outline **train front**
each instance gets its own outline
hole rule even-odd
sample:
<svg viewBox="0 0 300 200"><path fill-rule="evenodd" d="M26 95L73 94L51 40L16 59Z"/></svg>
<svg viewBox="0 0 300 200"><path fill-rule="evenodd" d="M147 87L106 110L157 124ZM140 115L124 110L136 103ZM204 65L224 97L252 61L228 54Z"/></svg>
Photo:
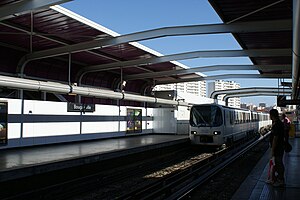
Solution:
<svg viewBox="0 0 300 200"><path fill-rule="evenodd" d="M217 105L211 105L206 104L202 105L195 105L191 108L190 117L190 130L189 134L192 145L193 144L201 145L218 146L222 145L224 142L223 138L223 134L222 134L224 130L223 122L222 107Z"/></svg>

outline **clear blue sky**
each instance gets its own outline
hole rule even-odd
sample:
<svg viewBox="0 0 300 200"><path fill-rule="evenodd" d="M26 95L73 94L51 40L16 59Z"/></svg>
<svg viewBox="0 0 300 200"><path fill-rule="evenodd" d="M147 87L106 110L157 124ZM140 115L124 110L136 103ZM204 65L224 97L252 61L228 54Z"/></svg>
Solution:
<svg viewBox="0 0 300 200"><path fill-rule="evenodd" d="M162 27L170 26L189 25L204 24L221 23L221 20L210 5L207 0L191 0L187 1L179 0L153 0L149 1L135 0L128 0L124 1L120 0L76 0L62 5L64 7L120 34L124 34ZM205 50L215 50L242 49L230 34L216 34L214 35L188 36L169 37L144 41L140 43L165 55L190 51ZM252 64L250 60L244 56L240 58L204 58L185 60L181 60L180 62L190 67L195 67L216 64ZM278 80L272 79L230 79L240 83L242 88L247 87L277 87ZM252 103L257 105L261 102L267 103L267 106L274 105L276 101L276 97L260 97L249 97L240 99L244 103ZM207 75L212 75L232 73L242 74L241 73L253 74L258 72L250 71L231 71L227 72L223 71L204 73Z"/></svg>

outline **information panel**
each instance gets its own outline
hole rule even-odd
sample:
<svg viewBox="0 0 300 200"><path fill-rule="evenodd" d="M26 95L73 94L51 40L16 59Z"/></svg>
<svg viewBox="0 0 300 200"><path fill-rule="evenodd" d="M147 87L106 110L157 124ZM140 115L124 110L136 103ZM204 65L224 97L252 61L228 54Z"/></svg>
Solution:
<svg viewBox="0 0 300 200"><path fill-rule="evenodd" d="M8 108L8 103L6 102L0 102L0 145L6 145L7 143L8 136L7 133L7 126L8 122L7 124Z"/></svg>
<svg viewBox="0 0 300 200"><path fill-rule="evenodd" d="M142 109L127 109L127 127L126 132L129 133L141 133L142 131Z"/></svg>

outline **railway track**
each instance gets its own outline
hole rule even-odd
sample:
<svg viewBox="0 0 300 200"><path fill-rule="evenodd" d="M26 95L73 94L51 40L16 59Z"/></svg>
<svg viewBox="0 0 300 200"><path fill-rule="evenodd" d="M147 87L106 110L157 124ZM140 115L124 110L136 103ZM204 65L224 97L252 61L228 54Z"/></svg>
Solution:
<svg viewBox="0 0 300 200"><path fill-rule="evenodd" d="M242 154L242 153L237 154L236 152L245 152L258 142L249 143L237 144L234 146L211 153L206 153L195 151L189 147L176 147L172 150L165 153L162 149L157 155L143 155L132 164L128 164L116 163L123 166L120 168L116 168L104 170L99 170L89 174L76 175L75 178L67 174L63 174L71 177L67 180L34 189L21 192L14 192L13 195L5 196L1 198L9 200L14 199L65 199L131 199L175 199L184 198L195 188L200 185L216 173ZM34 182L45 181L42 177L38 177ZM91 168L84 168L83 171L89 170Z"/></svg>
<svg viewBox="0 0 300 200"><path fill-rule="evenodd" d="M161 199L187 199L190 195L191 192L209 180L210 178L251 149L263 139L255 140L255 139L246 143L240 144L236 144L230 148L225 149L217 152L207 157L202 160L195 161L193 165L185 169L169 175L156 181L156 182L116 198L121 200L138 199L144 200Z"/></svg>
<svg viewBox="0 0 300 200"><path fill-rule="evenodd" d="M70 199L93 190L127 180L138 176L146 171L154 171L163 166L170 165L170 163L177 161L181 157L182 159L195 154L188 146L179 145L167 150L158 150L154 153L145 153L139 157L137 156L135 161L130 164L126 164L126 157L124 162L122 159L102 164L107 166L105 170L95 169L99 165L91 166L86 166L78 167L78 169L69 169L59 172L55 172L35 177L31 177L24 180L20 180L20 182L12 182L2 183L1 185L3 189L0 193L0 199L10 200L17 199L25 200L26 199L57 199L55 200L64 199ZM32 188L28 185L37 185ZM46 184L47 180L48 181L53 183ZM61 180L59 181L53 181L53 179ZM131 157L128 161L129 163L132 159ZM91 173L85 172L90 170ZM164 155L161 151L165 151ZM61 177L65 175L65 179Z"/></svg>

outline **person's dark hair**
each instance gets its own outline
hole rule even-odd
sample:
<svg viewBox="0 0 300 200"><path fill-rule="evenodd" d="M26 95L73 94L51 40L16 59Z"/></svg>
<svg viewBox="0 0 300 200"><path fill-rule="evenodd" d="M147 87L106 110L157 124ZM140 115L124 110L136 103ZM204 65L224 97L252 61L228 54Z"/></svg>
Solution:
<svg viewBox="0 0 300 200"><path fill-rule="evenodd" d="M271 109L269 113L270 113L270 116L272 116L276 118L280 117L279 116L278 110L276 109Z"/></svg>

